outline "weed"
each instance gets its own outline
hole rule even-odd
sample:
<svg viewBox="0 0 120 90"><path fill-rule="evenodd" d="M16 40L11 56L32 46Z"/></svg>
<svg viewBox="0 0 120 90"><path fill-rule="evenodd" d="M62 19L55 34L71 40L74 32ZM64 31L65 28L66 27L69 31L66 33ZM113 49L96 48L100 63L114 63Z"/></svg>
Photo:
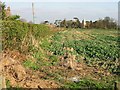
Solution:
<svg viewBox="0 0 120 90"><path fill-rule="evenodd" d="M6 82L6 87L9 88L11 87L10 80L7 79Z"/></svg>
<svg viewBox="0 0 120 90"><path fill-rule="evenodd" d="M26 60L23 64L25 67L30 68L33 70L38 70L40 68L38 64L34 62L33 62L30 60Z"/></svg>

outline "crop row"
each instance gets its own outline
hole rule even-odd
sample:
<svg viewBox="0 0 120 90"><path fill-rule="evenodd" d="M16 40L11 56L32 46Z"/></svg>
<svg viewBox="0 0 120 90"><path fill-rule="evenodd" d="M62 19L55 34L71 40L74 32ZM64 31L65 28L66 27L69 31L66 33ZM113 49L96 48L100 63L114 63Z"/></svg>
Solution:
<svg viewBox="0 0 120 90"><path fill-rule="evenodd" d="M46 48L55 55L63 56L67 52L64 48L66 47L75 49L71 52L68 52L77 56L83 56L85 59L87 64L91 66L99 66L109 70L112 72L120 71L119 70L119 60L118 62L119 56L119 46L111 42L112 43L107 43L108 39L111 40L111 38L112 38L112 41L117 41L117 39L115 38L111 37L105 38L102 39L102 37L100 38L99 39L104 40L102 41L101 41L97 39L89 40L83 40L67 39L67 40L65 39L63 34L61 33L57 33L56 35L51 38L51 42L48 42L46 47L43 48ZM106 42L102 42L105 41L107 42L105 43ZM99 35L97 36L99 37ZM47 42L46 40L45 42ZM44 45L44 42L43 43Z"/></svg>

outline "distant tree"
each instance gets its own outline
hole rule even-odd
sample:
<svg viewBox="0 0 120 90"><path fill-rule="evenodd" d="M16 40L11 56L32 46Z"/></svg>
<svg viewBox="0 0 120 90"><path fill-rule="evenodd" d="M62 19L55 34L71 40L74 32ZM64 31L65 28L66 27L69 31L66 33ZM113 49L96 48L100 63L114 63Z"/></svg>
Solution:
<svg viewBox="0 0 120 90"><path fill-rule="evenodd" d="M107 22L108 22L112 19L111 18L107 16L103 19Z"/></svg>
<svg viewBox="0 0 120 90"><path fill-rule="evenodd" d="M111 17L109 24L110 22L110 26L108 27L115 29L117 29L117 21L116 21L112 18Z"/></svg>
<svg viewBox="0 0 120 90"><path fill-rule="evenodd" d="M73 21L72 20L68 20L67 22L66 20L66 28L72 28L73 26Z"/></svg>
<svg viewBox="0 0 120 90"><path fill-rule="evenodd" d="M75 17L73 19L77 20L79 18Z"/></svg>
<svg viewBox="0 0 120 90"><path fill-rule="evenodd" d="M60 27L60 24L62 20L55 20L54 24L58 27Z"/></svg>
<svg viewBox="0 0 120 90"><path fill-rule="evenodd" d="M6 16L5 11L6 6L5 3L0 2L0 17L3 21L4 20Z"/></svg>
<svg viewBox="0 0 120 90"><path fill-rule="evenodd" d="M93 22L91 20L90 22L90 28L94 27L93 26Z"/></svg>
<svg viewBox="0 0 120 90"><path fill-rule="evenodd" d="M66 19L64 19L64 20L60 22L60 27L66 27Z"/></svg>
<svg viewBox="0 0 120 90"><path fill-rule="evenodd" d="M75 26L76 28L80 28L81 26L81 24L78 18L77 17L73 18L76 20L76 25Z"/></svg>
<svg viewBox="0 0 120 90"><path fill-rule="evenodd" d="M108 16L104 18L105 25L105 29L109 28L110 16L109 18Z"/></svg>
<svg viewBox="0 0 120 90"><path fill-rule="evenodd" d="M92 25L93 28L97 28L97 25L98 21L94 21Z"/></svg>
<svg viewBox="0 0 120 90"><path fill-rule="evenodd" d="M71 21L71 26L69 27L74 28L78 27L77 26L77 25L76 21Z"/></svg>
<svg viewBox="0 0 120 90"><path fill-rule="evenodd" d="M104 29L105 25L105 21L101 19L99 19L98 22L97 26L98 25L97 27L100 28Z"/></svg>
<svg viewBox="0 0 120 90"><path fill-rule="evenodd" d="M100 19L94 22L93 23L92 27L96 28L109 29L116 29L117 28L117 24L115 20L114 19L109 17L105 17L104 19Z"/></svg>
<svg viewBox="0 0 120 90"><path fill-rule="evenodd" d="M114 19L109 17L105 17L104 20L105 24L104 22L106 30L107 28L110 29L115 28L113 29L117 28L117 24L115 20Z"/></svg>
<svg viewBox="0 0 120 90"><path fill-rule="evenodd" d="M49 24L49 21L44 21L43 24Z"/></svg>
<svg viewBox="0 0 120 90"><path fill-rule="evenodd" d="M84 27L89 28L90 24L90 22L88 21L86 21L86 26Z"/></svg>

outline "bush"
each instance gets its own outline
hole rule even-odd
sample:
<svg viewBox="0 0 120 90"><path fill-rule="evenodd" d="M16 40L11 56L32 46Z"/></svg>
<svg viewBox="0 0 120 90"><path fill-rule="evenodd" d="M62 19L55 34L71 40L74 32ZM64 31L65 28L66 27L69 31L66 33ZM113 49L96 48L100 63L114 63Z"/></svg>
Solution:
<svg viewBox="0 0 120 90"><path fill-rule="evenodd" d="M29 30L26 23L24 23L17 21L3 21L2 26L2 35L3 41L2 42L3 46L3 50L8 48L11 49L15 49L19 50L21 45L21 43L23 40L23 39L28 31Z"/></svg>
<svg viewBox="0 0 120 90"><path fill-rule="evenodd" d="M29 49L29 45L30 46L32 46L34 39L39 41L42 38L50 34L51 33L50 29L46 26L45 25L31 24L26 23L19 21L2 21L2 38L3 50L9 49L11 50L15 49L20 51L24 51L24 50L22 50L27 48ZM21 48L21 46L26 46L25 48ZM26 50L26 51L30 51L28 50Z"/></svg>

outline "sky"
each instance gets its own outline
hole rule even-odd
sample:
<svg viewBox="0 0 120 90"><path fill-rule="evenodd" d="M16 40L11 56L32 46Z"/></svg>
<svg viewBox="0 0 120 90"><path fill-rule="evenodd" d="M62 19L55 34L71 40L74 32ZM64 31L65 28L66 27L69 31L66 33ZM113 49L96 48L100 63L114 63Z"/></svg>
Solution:
<svg viewBox="0 0 120 90"><path fill-rule="evenodd" d="M42 0L24 0L5 0L1 1L6 3L6 6L10 6L11 7L11 11L13 15L17 14L18 15L22 16L20 17L25 19L29 22L30 21L32 21L32 2L34 2L35 14L35 23L40 23L46 20L53 23L56 20L62 19L61 20L65 19L69 20L75 18L73 17L78 17L81 22L83 19L88 20L92 20L94 21L100 18L101 19L107 16L114 18L116 20L118 20L118 0L110 0L102 1L104 0L99 1L93 0L60 0Z"/></svg>

